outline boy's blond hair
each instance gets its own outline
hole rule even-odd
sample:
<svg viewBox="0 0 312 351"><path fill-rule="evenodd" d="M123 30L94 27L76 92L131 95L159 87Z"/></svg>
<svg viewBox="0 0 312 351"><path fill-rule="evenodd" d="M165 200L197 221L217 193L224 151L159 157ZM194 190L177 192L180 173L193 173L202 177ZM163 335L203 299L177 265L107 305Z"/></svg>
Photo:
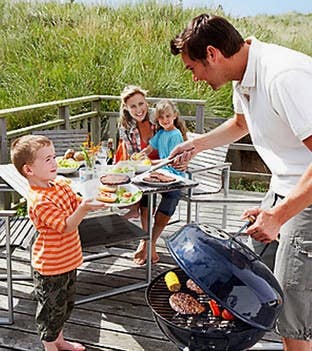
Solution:
<svg viewBox="0 0 312 351"><path fill-rule="evenodd" d="M26 164L32 164L35 160L37 151L43 147L50 146L53 142L45 136L37 135L25 135L14 140L11 145L11 160L14 165L20 174L25 175L23 171L23 166Z"/></svg>

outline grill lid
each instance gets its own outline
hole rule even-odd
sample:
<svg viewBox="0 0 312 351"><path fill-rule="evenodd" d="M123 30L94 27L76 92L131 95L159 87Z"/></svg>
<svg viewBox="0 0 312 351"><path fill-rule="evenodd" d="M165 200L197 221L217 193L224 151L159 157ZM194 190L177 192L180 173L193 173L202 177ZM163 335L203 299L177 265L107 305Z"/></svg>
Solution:
<svg viewBox="0 0 312 351"><path fill-rule="evenodd" d="M195 281L207 294L240 319L254 327L266 330L272 330L282 306L282 291L276 279L269 268L265 265L257 255L245 245L225 232L211 225L188 224L172 235L166 241L167 247L174 259L187 275Z"/></svg>

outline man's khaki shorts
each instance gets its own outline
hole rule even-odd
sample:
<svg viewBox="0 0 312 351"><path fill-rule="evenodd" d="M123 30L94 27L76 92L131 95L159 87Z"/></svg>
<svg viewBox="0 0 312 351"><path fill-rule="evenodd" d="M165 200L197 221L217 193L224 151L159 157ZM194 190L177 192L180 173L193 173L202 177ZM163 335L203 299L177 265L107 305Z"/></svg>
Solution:
<svg viewBox="0 0 312 351"><path fill-rule="evenodd" d="M301 340L312 340L312 206L310 206L284 224L281 228L279 242L276 253L274 270L274 274L278 280L282 288L284 295L284 305L276 325L278 333L283 337ZM266 196L261 207L266 208L273 207L275 202L280 202L282 198L270 190ZM266 253L270 255L269 261L273 257L275 243L269 245ZM261 247L258 242L256 252L259 254Z"/></svg>

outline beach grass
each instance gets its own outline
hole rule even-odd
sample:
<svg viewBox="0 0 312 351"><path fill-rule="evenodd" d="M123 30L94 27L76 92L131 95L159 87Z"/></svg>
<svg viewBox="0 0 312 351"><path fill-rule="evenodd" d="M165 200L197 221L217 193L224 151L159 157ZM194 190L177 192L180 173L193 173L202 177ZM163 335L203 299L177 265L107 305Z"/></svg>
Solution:
<svg viewBox="0 0 312 351"><path fill-rule="evenodd" d="M78 4L73 1L63 4L53 1L43 2L0 0L0 109L94 94L118 95L126 84L138 84L149 91L149 96L195 99L203 99L207 101L205 109L207 116L216 116L227 117L232 115L231 90L230 84L215 92L204 83L193 83L190 72L185 71L181 59L170 54L169 41L183 29L189 20L200 13L207 12L226 16L240 31L244 36L253 35L265 41L278 43L312 55L312 31L311 26L312 14L308 15L293 13L281 16L261 16L241 18L233 18L219 8L183 9L178 5L160 5L154 1L146 1L133 5L123 5L117 8L107 6ZM48 120L52 115L48 112L9 118L8 129L14 129Z"/></svg>

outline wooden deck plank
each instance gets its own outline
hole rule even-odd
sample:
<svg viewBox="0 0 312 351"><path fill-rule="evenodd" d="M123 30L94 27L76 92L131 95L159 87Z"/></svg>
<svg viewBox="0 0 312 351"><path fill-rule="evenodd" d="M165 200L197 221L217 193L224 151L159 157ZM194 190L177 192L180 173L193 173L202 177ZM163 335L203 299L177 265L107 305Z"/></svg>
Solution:
<svg viewBox="0 0 312 351"><path fill-rule="evenodd" d="M154 321L152 312L145 302L145 290L134 291L76 306L69 321L65 324L65 335L68 339L78 341L84 344L88 351L150 351L159 350L163 351L176 350L176 348L161 332ZM135 265L132 260L133 254L138 242L132 242L118 245L109 249L112 255L92 262L86 262L80 267L78 277L77 296L84 296L132 282L145 280L145 269ZM0 326L0 351L6 351L43 350L37 335L34 319L36 303L33 297L33 287L31 281L16 281L13 286L14 290L14 312L15 324L6 326ZM186 223L184 221L167 226L158 243L158 249L161 259L159 264L153 266L152 277L156 277L162 272L171 268L176 265L166 248L165 239ZM203 214L203 222L214 224L220 228L222 212L222 205L202 204L199 209ZM29 261L29 252L17 249L13 255L13 273L29 274L30 270ZM228 226L226 230L234 232L238 230L244 222L239 219L245 206L240 204L231 204L228 214ZM0 317L4 316L7 302L6 293L6 282L0 280ZM5 255L0 250L0 274L5 272ZM103 247L89 248L85 253L89 254L103 251ZM185 203L181 209L182 218L186 218Z"/></svg>

